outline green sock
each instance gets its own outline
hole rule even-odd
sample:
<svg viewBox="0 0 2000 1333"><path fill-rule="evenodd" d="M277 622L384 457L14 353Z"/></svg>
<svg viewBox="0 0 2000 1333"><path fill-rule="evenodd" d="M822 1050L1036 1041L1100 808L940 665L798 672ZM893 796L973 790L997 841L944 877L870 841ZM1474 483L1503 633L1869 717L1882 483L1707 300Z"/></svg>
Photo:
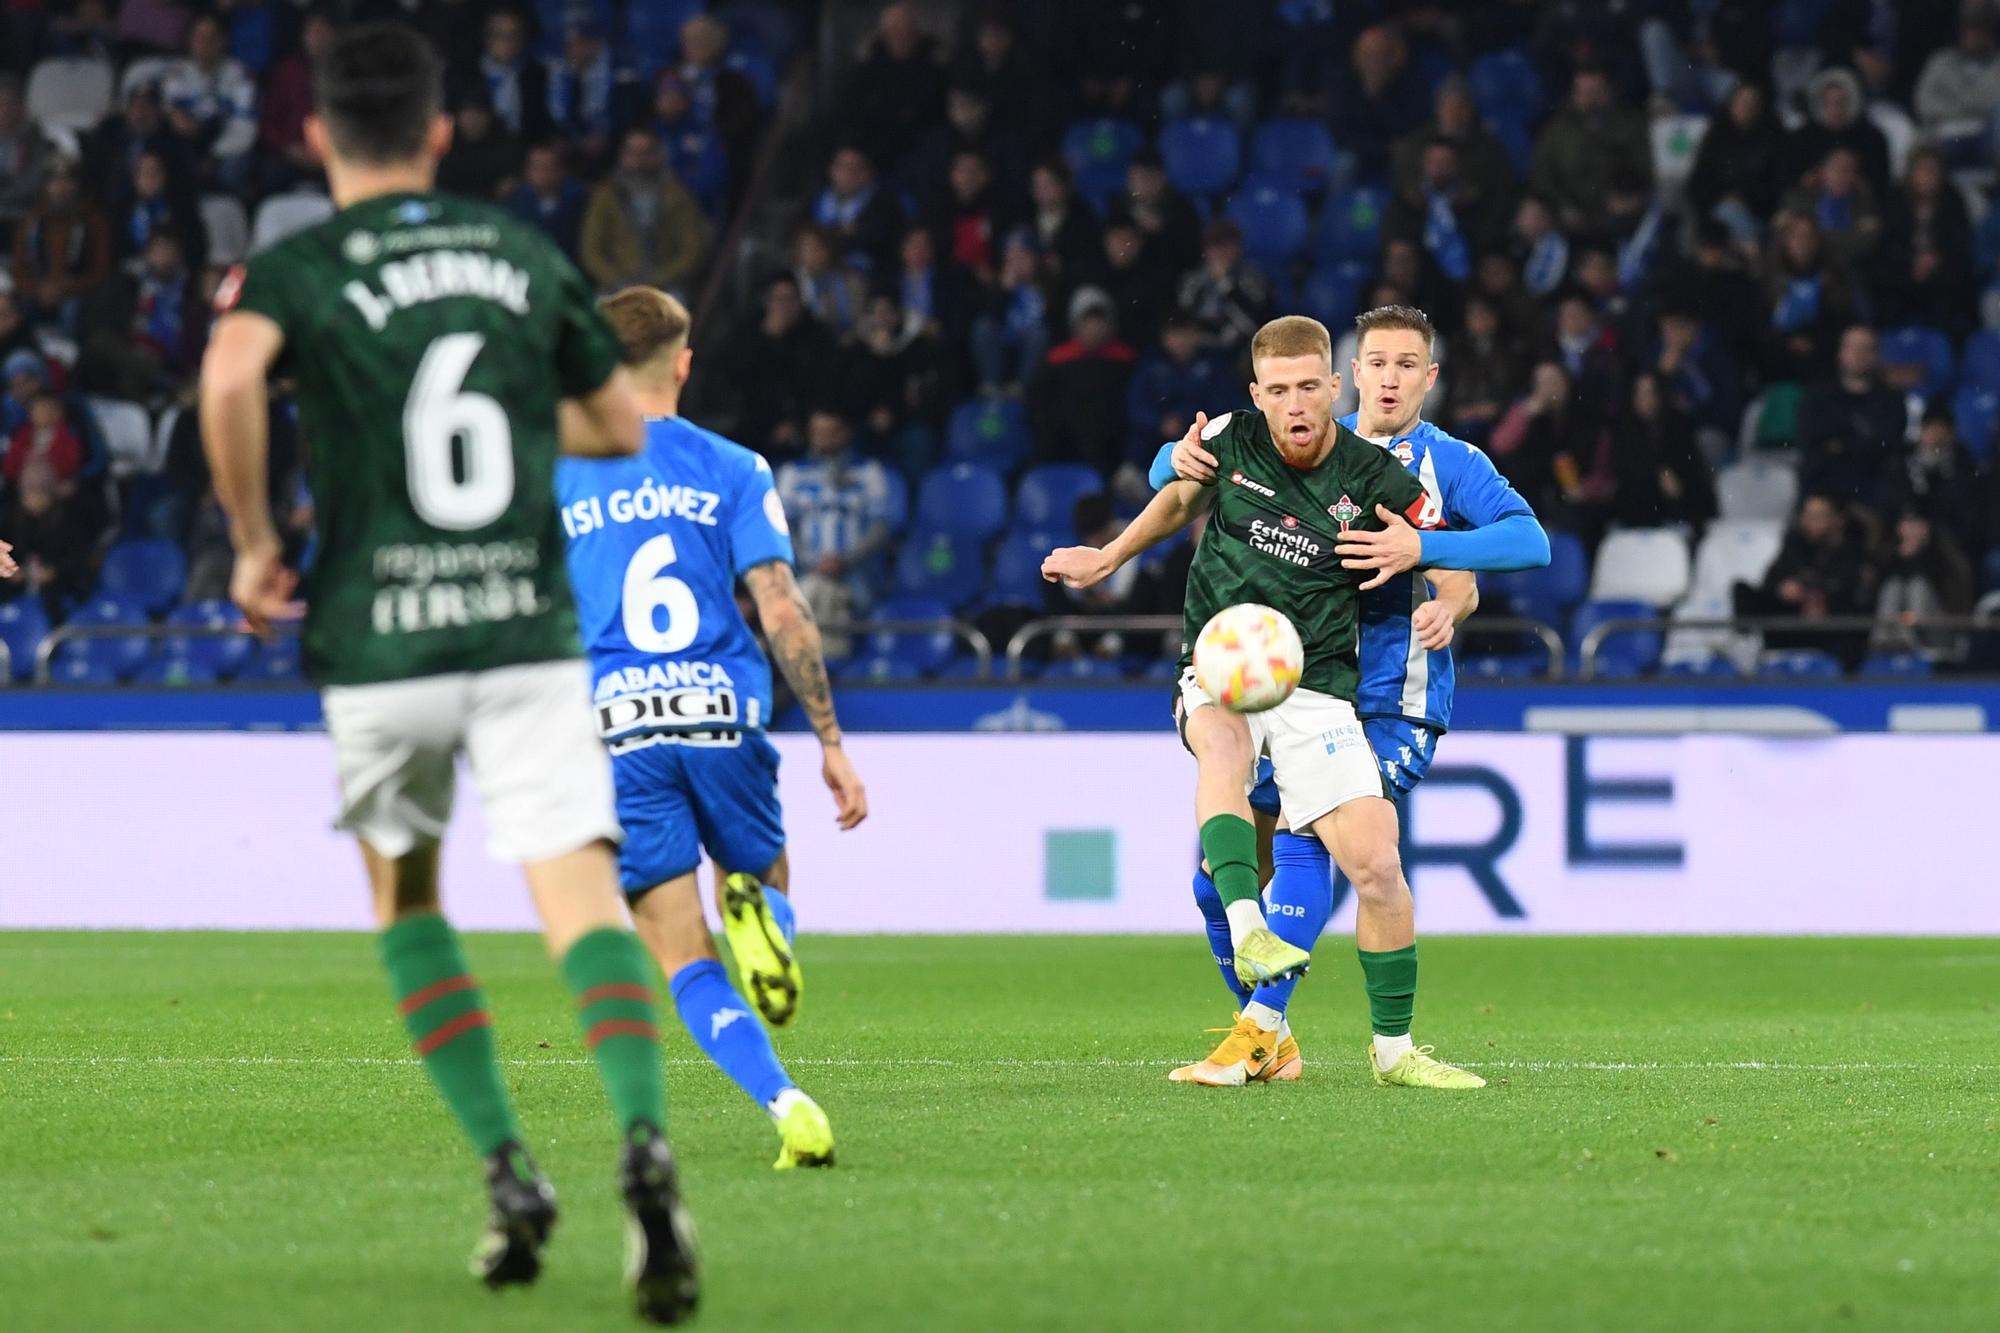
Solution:
<svg viewBox="0 0 2000 1333"><path fill-rule="evenodd" d="M1367 992L1373 1032L1383 1036L1399 1036L1408 1034L1412 1024L1417 976L1416 947L1414 943L1399 949L1379 952L1357 950Z"/></svg>
<svg viewBox="0 0 2000 1333"><path fill-rule="evenodd" d="M616 1122L624 1133L641 1123L664 1129L665 1090L655 994L648 960L634 933L622 929L602 928L578 938L562 961L562 970L577 999L585 1041L595 1056Z"/></svg>
<svg viewBox="0 0 2000 1333"><path fill-rule="evenodd" d="M489 1155L507 1141L520 1138L520 1128L500 1071L490 1017L482 993L470 972L456 932L440 915L421 915L398 920L379 936L380 954L415 1049L464 1133L481 1155Z"/></svg>
<svg viewBox="0 0 2000 1333"><path fill-rule="evenodd" d="M1209 819L1200 827L1199 842L1219 896L1225 905L1247 899L1256 900L1261 892L1258 876L1255 828L1249 821L1232 814L1220 814Z"/></svg>

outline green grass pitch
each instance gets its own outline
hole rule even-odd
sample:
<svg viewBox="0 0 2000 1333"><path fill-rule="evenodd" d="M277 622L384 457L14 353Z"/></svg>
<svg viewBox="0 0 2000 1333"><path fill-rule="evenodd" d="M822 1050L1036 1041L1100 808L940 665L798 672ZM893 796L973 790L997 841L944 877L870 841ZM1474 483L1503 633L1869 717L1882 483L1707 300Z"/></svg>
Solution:
<svg viewBox="0 0 2000 1333"><path fill-rule="evenodd" d="M1307 1066L1301 1083L1229 1092L1168 1084L1168 1067L1201 1054L1228 1008L1198 939L806 938L806 1007L780 1049L836 1122L841 1164L830 1172L774 1174L768 1124L670 1025L671 1126L705 1248L704 1329L1533 1329L1996 1329L2000 1309L2000 941L1426 939L1416 1034L1494 1081L1465 1095L1372 1087L1361 1060L1366 1017L1350 946L1329 939L1293 1010ZM473 937L526 1125L566 1209L541 1285L490 1296L462 1269L483 1205L477 1174L399 1033L368 939L356 936L0 934L0 1325L17 1330L569 1330L632 1327L617 1281L620 1238L610 1179L611 1128L557 979L531 938Z"/></svg>

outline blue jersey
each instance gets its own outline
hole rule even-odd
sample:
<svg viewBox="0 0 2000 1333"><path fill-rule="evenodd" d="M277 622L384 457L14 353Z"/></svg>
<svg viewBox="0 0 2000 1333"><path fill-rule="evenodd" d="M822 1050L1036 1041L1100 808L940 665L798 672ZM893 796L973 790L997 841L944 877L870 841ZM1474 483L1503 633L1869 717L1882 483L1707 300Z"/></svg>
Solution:
<svg viewBox="0 0 2000 1333"><path fill-rule="evenodd" d="M757 563L794 558L787 526L768 463L760 456L680 417L647 419L645 445L638 455L607 459L562 458L555 479L581 633L592 666L600 731L615 754L664 743L737 745L744 729L761 729L771 711L769 666L737 604L734 580Z"/></svg>
<svg viewBox="0 0 2000 1333"><path fill-rule="evenodd" d="M1420 571L1398 574L1383 585L1360 595L1360 678L1355 710L1361 718L1403 717L1443 730L1450 724L1456 672L1450 650L1424 650L1412 631L1412 612L1431 595ZM1532 510L1481 450L1448 434L1420 419L1409 433L1386 444L1417 477L1447 529L1480 528L1517 514L1532 517ZM1354 430L1357 413L1340 420Z"/></svg>

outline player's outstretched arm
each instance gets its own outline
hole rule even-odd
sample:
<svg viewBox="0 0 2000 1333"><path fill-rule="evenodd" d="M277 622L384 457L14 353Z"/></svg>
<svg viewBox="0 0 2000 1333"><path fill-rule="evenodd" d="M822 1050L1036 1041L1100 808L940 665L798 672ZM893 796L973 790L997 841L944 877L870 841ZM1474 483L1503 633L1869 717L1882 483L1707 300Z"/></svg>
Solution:
<svg viewBox="0 0 2000 1333"><path fill-rule="evenodd" d="M616 457L637 454L643 446L644 434L643 418L633 396L629 374L620 366L595 392L583 397L563 400L558 404L559 444L565 454L583 457Z"/></svg>
<svg viewBox="0 0 2000 1333"><path fill-rule="evenodd" d="M1185 528L1208 500L1208 488L1190 481L1174 480L1161 489L1143 511L1115 539L1102 548L1080 546L1056 549L1041 565L1044 579L1073 588L1086 588L1102 581L1141 553Z"/></svg>
<svg viewBox="0 0 2000 1333"><path fill-rule="evenodd" d="M252 630L268 637L272 621L296 618L301 611L293 599L298 577L281 562L281 545L271 514L268 496L268 374L284 345L280 326L262 314L240 310L224 314L215 325L201 366L199 412L202 436L219 501L227 517L236 560L230 591Z"/></svg>
<svg viewBox="0 0 2000 1333"><path fill-rule="evenodd" d="M823 776L836 801L838 822L842 830L852 829L866 818L868 811L864 785L844 749L831 693L819 627L788 563L782 560L768 560L750 567L743 576L755 602L775 663L799 700L823 749Z"/></svg>

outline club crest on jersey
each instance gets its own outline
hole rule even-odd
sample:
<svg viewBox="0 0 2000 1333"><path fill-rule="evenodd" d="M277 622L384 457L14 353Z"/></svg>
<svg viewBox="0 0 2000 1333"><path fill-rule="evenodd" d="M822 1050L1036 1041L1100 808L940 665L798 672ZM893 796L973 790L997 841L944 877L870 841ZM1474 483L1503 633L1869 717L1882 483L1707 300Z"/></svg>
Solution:
<svg viewBox="0 0 2000 1333"><path fill-rule="evenodd" d="M1414 454L1413 446L1409 440L1402 440L1395 443L1390 452L1402 463L1407 465L1412 461Z"/></svg>
<svg viewBox="0 0 2000 1333"><path fill-rule="evenodd" d="M371 231L356 231L346 237L341 246L344 257L355 264L370 264L379 257L381 252L381 242Z"/></svg>
<svg viewBox="0 0 2000 1333"><path fill-rule="evenodd" d="M1338 521L1343 532L1348 530L1351 524L1363 516L1364 510L1344 494L1337 503L1328 507L1327 512Z"/></svg>
<svg viewBox="0 0 2000 1333"><path fill-rule="evenodd" d="M1234 484L1269 498L1275 498L1275 490L1247 476L1239 470L1231 473L1230 480Z"/></svg>

